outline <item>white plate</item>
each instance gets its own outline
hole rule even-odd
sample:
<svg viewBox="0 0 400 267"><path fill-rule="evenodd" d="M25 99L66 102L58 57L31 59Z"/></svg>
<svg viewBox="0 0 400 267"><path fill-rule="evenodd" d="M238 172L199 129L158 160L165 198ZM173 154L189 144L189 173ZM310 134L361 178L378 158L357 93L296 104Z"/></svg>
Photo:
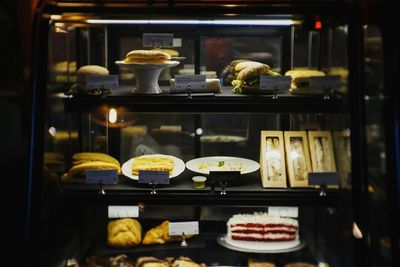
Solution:
<svg viewBox="0 0 400 267"><path fill-rule="evenodd" d="M300 242L300 240L286 241L268 242L246 241L241 241L233 240L225 235L222 235L217 238L217 242L221 245L227 248L234 250L243 252L260 253L283 253L300 250L305 246L305 243Z"/></svg>
<svg viewBox="0 0 400 267"><path fill-rule="evenodd" d="M209 174L209 171L234 171L239 170L239 167L242 167L241 174L246 174L254 172L258 170L260 166L258 162L248 159L236 157L220 156L209 157L197 158L186 162L186 168L194 172L205 174ZM209 165L209 168L198 168L203 164ZM218 167L218 162L224 161L224 165Z"/></svg>
<svg viewBox="0 0 400 267"><path fill-rule="evenodd" d="M172 173L169 178L173 178L179 175L185 170L185 166L184 162L180 159L176 157L169 155L158 154L155 154L151 155L144 155L140 157L144 157L148 158L155 157L160 157L169 158L173 159L174 163L174 167ZM123 164L121 170L122 168L122 173L127 177L136 180L138 180L138 176L132 174L132 166L135 159L134 157Z"/></svg>
<svg viewBox="0 0 400 267"><path fill-rule="evenodd" d="M115 61L115 64L120 65L118 66L137 68L137 67L142 68L150 68L148 69L157 68L170 68L178 65L181 63L178 61L167 61L164 63L157 63L159 64L153 63L126 63L123 61Z"/></svg>

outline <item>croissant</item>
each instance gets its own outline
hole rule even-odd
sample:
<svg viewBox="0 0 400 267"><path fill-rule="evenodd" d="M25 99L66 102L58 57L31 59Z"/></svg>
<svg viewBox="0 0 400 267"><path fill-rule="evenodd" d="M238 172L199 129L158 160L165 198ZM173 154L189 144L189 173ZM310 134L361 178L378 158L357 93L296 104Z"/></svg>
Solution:
<svg viewBox="0 0 400 267"><path fill-rule="evenodd" d="M142 228L140 224L137 220L129 218L123 218L125 219L120 219L109 222L108 227L108 237L107 239L108 245L115 247L127 247L139 245L141 242Z"/></svg>
<svg viewBox="0 0 400 267"><path fill-rule="evenodd" d="M175 241L179 241L183 239L182 238L181 236L170 236L169 233L169 221L167 220L161 224L147 231L143 239L143 244L147 245L156 244L164 244L167 242ZM192 236L190 235L185 235L185 238L189 238Z"/></svg>

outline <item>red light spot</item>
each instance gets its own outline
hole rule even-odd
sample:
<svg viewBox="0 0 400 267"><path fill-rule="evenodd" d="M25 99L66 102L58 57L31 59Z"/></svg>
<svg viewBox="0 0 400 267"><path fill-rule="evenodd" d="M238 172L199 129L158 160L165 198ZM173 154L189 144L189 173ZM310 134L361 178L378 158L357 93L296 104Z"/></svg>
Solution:
<svg viewBox="0 0 400 267"><path fill-rule="evenodd" d="M314 26L315 30L320 30L322 27L322 22L318 20L316 22L315 20Z"/></svg>

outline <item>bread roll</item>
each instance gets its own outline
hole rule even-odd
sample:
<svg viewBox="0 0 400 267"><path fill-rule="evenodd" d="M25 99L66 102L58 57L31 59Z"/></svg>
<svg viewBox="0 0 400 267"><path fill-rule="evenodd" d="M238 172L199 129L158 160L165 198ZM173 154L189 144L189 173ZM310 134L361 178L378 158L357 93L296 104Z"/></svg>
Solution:
<svg viewBox="0 0 400 267"><path fill-rule="evenodd" d="M120 219L114 220L109 222L108 227L108 236L107 241L109 246L116 247L125 247L136 246L141 243L142 228L140 224L137 220L129 218Z"/></svg>
<svg viewBox="0 0 400 267"><path fill-rule="evenodd" d="M270 68L268 65L256 62L252 62L250 61L248 62L242 62L237 64L235 68L236 71L240 71L238 74L236 79L239 80L243 81L259 75L264 74L268 72Z"/></svg>
<svg viewBox="0 0 400 267"><path fill-rule="evenodd" d="M143 63L158 64L165 63L166 61L171 59L170 55L164 52L155 50L135 50L128 52L124 60L125 63Z"/></svg>
<svg viewBox="0 0 400 267"><path fill-rule="evenodd" d="M68 171L68 175L69 177L73 177L79 175L83 175L86 170L116 170L120 173L120 167L112 163L105 162L99 161L89 161L91 162L86 162L79 164L75 165Z"/></svg>
<svg viewBox="0 0 400 267"><path fill-rule="evenodd" d="M78 153L75 153L72 157L74 164L80 164L86 162L96 161L100 161L104 162L111 163L119 167L120 165L119 161L113 157L103 153L95 152L82 152Z"/></svg>
<svg viewBox="0 0 400 267"><path fill-rule="evenodd" d="M96 65L87 65L80 67L77 72L77 82L81 84L86 84L86 77L90 75L109 75L109 70L104 67Z"/></svg>

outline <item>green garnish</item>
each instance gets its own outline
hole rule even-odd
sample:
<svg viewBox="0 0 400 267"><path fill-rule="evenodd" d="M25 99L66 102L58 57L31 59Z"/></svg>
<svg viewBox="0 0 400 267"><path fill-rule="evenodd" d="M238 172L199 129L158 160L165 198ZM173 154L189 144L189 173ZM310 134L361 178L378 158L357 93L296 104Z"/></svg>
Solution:
<svg viewBox="0 0 400 267"><path fill-rule="evenodd" d="M218 167L222 167L225 163L224 161L219 161L218 163Z"/></svg>

